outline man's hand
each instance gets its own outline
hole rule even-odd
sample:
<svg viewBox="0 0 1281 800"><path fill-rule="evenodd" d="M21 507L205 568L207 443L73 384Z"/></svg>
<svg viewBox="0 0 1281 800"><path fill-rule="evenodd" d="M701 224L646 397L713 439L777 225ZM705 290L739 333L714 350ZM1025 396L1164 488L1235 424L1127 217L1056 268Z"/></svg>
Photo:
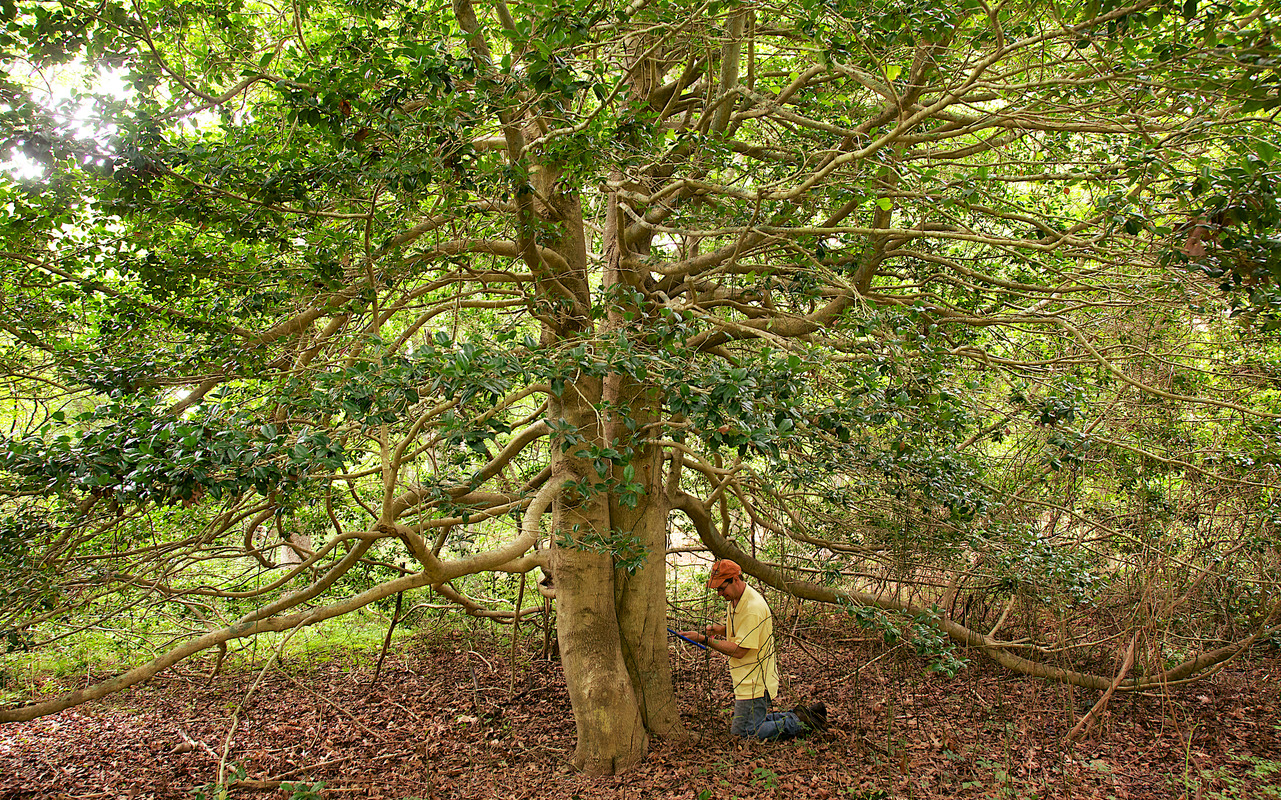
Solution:
<svg viewBox="0 0 1281 800"><path fill-rule="evenodd" d="M725 629L723 625L708 625L703 632L688 630L680 631L679 635L690 641L705 645L711 649L733 658L743 658L752 651L723 638L713 640L714 636L722 635Z"/></svg>

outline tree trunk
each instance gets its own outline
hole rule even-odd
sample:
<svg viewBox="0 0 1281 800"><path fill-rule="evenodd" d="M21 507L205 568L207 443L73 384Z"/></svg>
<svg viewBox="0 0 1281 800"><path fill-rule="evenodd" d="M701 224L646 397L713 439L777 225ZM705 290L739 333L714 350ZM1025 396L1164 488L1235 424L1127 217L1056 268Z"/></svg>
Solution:
<svg viewBox="0 0 1281 800"><path fill-rule="evenodd" d="M658 389L630 375L616 373L607 378L603 392L608 410L605 440L621 453L631 453L625 467L613 468L614 481L638 484L643 492L634 503L623 502L618 491L611 495L609 512L612 528L646 553L643 561L635 570L617 569L615 594L624 658L647 731L667 738L683 735L671 677L666 630L666 538L669 507L664 485L662 449L649 442L663 411ZM610 329L625 332L629 324L624 311L641 316L651 311L631 302L636 294L616 291L622 288L641 289L645 278L622 264L627 217L620 211L617 196L609 197L603 240L606 266L603 277L604 291L614 297L609 307L608 322ZM633 77L633 92L643 98L648 90L638 90L639 70Z"/></svg>
<svg viewBox="0 0 1281 800"><path fill-rule="evenodd" d="M608 502L600 495L576 505L567 497L559 499L554 510L552 563L557 593L557 633L564 674L576 722L577 744L573 762L578 769L593 775L613 774L630 768L645 755L648 741L637 698L624 655L618 615L615 606L615 573L612 553L594 551L589 543L574 546L588 535L608 535Z"/></svg>
<svg viewBox="0 0 1281 800"><path fill-rule="evenodd" d="M577 728L577 748L572 762L581 771L595 775L620 773L636 764L647 752L648 738L634 677L624 653L624 639L616 600L613 535L620 527L612 522L610 492L577 491L572 486L562 492L553 505L552 567L557 596L557 631L560 655ZM545 287L558 311L555 325L544 328L544 337L572 340L592 328L590 286L581 208L575 195L556 192L559 169L544 164L531 175L535 185L551 205L549 222L559 222L560 238L543 240L564 259L565 265ZM603 475L597 472L597 459L584 452L585 448L614 446L613 415L602 417L602 399L607 399L602 379L581 374L565 376L565 389L550 400L549 418L571 425L577 436L571 442L559 436L551 444L553 474L565 475L585 486L598 486L612 475L613 467ZM664 592L660 554L657 604L650 595L646 596L662 613ZM671 695L664 648L662 668ZM648 656L636 662L643 668L653 660ZM643 635L651 639L654 633L646 628ZM629 611L624 616L630 620L636 616Z"/></svg>
<svg viewBox="0 0 1281 800"><path fill-rule="evenodd" d="M598 543L610 540L610 502L605 494L584 497L572 489L564 491L554 504L552 565L557 597L557 633L563 668L576 723L577 743L573 764L583 772L595 775L613 774L633 767L647 752L648 738L624 655L618 615L615 606L615 574L613 553L601 550ZM579 379L552 405L552 415L574 424L586 440L599 443L602 437L593 401L600 399L600 381ZM599 479L591 460L574 455L585 442L562 449L559 442L553 442L553 472L570 475L584 483L597 483Z"/></svg>
<svg viewBox="0 0 1281 800"><path fill-rule="evenodd" d="M646 727L650 733L666 737L683 736L671 678L666 629L666 534L669 509L663 485L662 448L632 440L625 426L615 424L612 428L621 448L631 445L637 452L629 463L635 472L631 481L645 488L635 507L622 503L618 494L611 496L610 510L611 522L615 530L632 539L645 553L644 562L631 574L625 569L615 570L615 593L624 657ZM626 387L616 394L623 408L630 409L637 430L658 416L652 392L625 380Z"/></svg>
<svg viewBox="0 0 1281 800"><path fill-rule="evenodd" d="M594 775L615 774L631 767L646 755L648 739L623 655L618 621L614 605L612 556L571 547L557 546L553 556L557 589L557 632L563 668L576 723L577 744L572 763L581 771ZM557 530L564 530L564 525L583 524L586 520L567 509Z"/></svg>

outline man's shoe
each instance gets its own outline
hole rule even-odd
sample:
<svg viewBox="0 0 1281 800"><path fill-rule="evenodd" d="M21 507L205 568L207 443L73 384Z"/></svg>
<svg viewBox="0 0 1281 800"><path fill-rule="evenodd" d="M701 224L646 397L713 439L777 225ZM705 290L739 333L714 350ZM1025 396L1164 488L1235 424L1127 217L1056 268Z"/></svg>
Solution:
<svg viewBox="0 0 1281 800"><path fill-rule="evenodd" d="M810 706L810 713L819 724L820 729L828 729L829 719L827 709L824 703L820 701Z"/></svg>
<svg viewBox="0 0 1281 800"><path fill-rule="evenodd" d="M828 717L825 703L820 702L807 706L798 706L793 711L803 726L812 731L825 730L828 726Z"/></svg>

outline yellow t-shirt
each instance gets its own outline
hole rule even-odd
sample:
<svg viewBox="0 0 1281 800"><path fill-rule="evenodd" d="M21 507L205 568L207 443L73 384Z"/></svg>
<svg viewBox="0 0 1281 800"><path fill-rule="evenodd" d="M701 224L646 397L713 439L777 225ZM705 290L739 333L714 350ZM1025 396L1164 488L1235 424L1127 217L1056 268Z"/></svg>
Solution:
<svg viewBox="0 0 1281 800"><path fill-rule="evenodd" d="M779 681L770 609L761 594L748 585L736 605L731 604L727 610L726 622L727 638L736 644L751 651L743 659L729 658L730 673L736 699L753 699L762 697L767 690L772 698L778 697Z"/></svg>

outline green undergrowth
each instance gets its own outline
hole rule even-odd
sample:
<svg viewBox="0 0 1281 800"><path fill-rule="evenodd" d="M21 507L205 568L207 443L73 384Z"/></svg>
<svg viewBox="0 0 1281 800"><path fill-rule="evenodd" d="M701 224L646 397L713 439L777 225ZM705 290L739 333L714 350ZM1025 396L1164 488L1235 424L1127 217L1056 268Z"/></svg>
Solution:
<svg viewBox="0 0 1281 800"><path fill-rule="evenodd" d="M173 634L157 630L121 632L100 628L91 628L68 635L42 647L0 653L0 704L11 705L84 687L144 663L164 652L176 642ZM383 645L390 617L365 608L355 612L291 632L269 633L230 642L220 670L229 671L250 668L265 663L283 643L279 662L284 669L309 668L340 659L352 666L374 666ZM393 633L392 652L412 638L431 637L469 624L456 614L440 614L401 621ZM175 669L209 673L217 662L218 650L215 646L180 663Z"/></svg>
<svg viewBox="0 0 1281 800"><path fill-rule="evenodd" d="M1194 797L1206 800L1250 800L1268 798L1281 798L1281 760L1260 757L1253 754L1232 751L1227 760L1213 766L1195 766L1190 758L1182 776L1171 781L1173 787L1182 792L1185 798Z"/></svg>

